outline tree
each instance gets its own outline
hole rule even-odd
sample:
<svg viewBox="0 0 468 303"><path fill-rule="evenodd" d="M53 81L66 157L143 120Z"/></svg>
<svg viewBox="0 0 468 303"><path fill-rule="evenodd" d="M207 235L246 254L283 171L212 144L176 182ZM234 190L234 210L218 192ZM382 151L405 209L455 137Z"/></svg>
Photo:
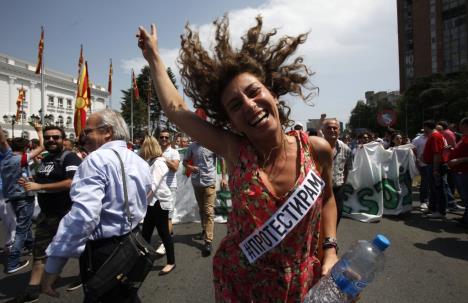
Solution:
<svg viewBox="0 0 468 303"><path fill-rule="evenodd" d="M348 126L353 132L359 129L366 129L373 132L378 132L379 134L383 134L386 128L386 127L379 125L377 119L378 113L385 109L395 109L394 105L387 101L379 101L375 106L366 104L363 100L359 100L354 108L351 112L350 120L349 121Z"/></svg>
<svg viewBox="0 0 468 303"><path fill-rule="evenodd" d="M423 121L428 119L432 119L436 121L443 120L454 123L458 123L462 118L468 116L468 71L462 71L460 72L446 75L438 74L416 79L411 86L405 92L403 98L398 107L399 112L407 118L408 122L408 135L412 137L421 130ZM399 120L398 126L402 129L406 126L404 121Z"/></svg>
<svg viewBox="0 0 468 303"><path fill-rule="evenodd" d="M149 66L144 66L136 78L138 88L140 93L140 97L138 100L134 100L133 104L134 118L134 138L143 137L148 131L148 102L150 102L150 126L153 134L158 134L161 128L161 121L167 120L163 112L153 84L151 78L151 74ZM123 117L130 127L131 121L131 92L132 86L130 82L130 88L126 90L122 90L123 96L121 104L121 109ZM170 68L168 68L167 72L173 84L177 89L176 79ZM173 128L172 124L170 123L167 128Z"/></svg>

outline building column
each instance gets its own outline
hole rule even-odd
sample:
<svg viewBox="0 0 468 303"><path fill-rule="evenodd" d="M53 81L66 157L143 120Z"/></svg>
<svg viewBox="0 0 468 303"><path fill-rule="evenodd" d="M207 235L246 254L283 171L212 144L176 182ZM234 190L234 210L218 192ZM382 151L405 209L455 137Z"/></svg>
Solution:
<svg viewBox="0 0 468 303"><path fill-rule="evenodd" d="M16 77L9 76L9 101L8 108L9 114L16 112L16 103L15 88L14 84L15 84Z"/></svg>

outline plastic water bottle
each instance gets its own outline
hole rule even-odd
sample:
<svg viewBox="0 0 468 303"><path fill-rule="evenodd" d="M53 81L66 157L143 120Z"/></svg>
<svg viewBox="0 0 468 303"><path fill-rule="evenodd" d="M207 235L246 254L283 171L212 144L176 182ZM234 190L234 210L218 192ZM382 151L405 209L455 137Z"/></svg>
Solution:
<svg viewBox="0 0 468 303"><path fill-rule="evenodd" d="M339 303L352 302L363 289L374 279L375 273L383 270L384 264L384 251L391 243L385 236L378 234L373 241L361 240L357 241L351 247L333 267L328 275L323 277L307 294L304 303Z"/></svg>

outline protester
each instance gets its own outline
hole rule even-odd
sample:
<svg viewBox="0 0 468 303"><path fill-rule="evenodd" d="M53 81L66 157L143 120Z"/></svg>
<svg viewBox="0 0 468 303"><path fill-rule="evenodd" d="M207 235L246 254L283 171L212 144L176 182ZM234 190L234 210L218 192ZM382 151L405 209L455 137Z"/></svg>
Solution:
<svg viewBox="0 0 468 303"><path fill-rule="evenodd" d="M447 172L446 181L446 189L448 202L447 207L451 210L456 211L462 209L457 203L454 196L456 188L455 173L449 168ZM445 157L448 158L450 154L450 150L456 146L456 136L454 132L449 129L449 124L445 121L437 121L437 125L442 128L441 132L446 142L446 145L444 151Z"/></svg>
<svg viewBox="0 0 468 303"><path fill-rule="evenodd" d="M468 117L464 117L460 123L459 128L463 136L455 147L451 152L450 156L450 160L448 163L449 167L453 170L458 191L465 208L464 215L459 221L460 224L465 227L468 227Z"/></svg>
<svg viewBox="0 0 468 303"><path fill-rule="evenodd" d="M456 138L456 142L459 142L463 135L459 130L457 124L455 123L451 123L448 128L454 133Z"/></svg>
<svg viewBox="0 0 468 303"><path fill-rule="evenodd" d="M152 190L154 197L149 200L147 211L143 224L142 235L148 243L151 243L151 239L155 226L162 241L167 255L167 264L159 273L159 275L165 275L169 273L176 267L175 260L173 237L169 231L168 220L168 215L173 203L172 204L173 197L170 189L167 184L167 176L169 169L165 162L160 145L154 137L150 136L146 136L142 144L140 151L140 155L150 166L150 170L152 178Z"/></svg>
<svg viewBox="0 0 468 303"><path fill-rule="evenodd" d="M73 202L71 210L65 215L61 221L56 235L46 251L48 257L45 269L45 274L42 285L42 291L51 296L58 296L53 286L69 257L80 257L80 273L84 288L85 302L135 302L137 298L137 288L128 288L120 285L111 289L100 298L92 298L87 290L86 283L105 262L114 249L118 247L128 237L130 232L137 230L138 223L143 220L147 205L147 196L150 192L151 180L148 164L138 156L126 148L126 143L129 139L128 128L121 115L109 109L91 114L83 131L84 135L84 146L89 153L76 172L71 186L70 197ZM128 196L128 205L131 212L130 219L126 213L124 194L124 189L122 185L122 170L119 158L114 152L118 153L123 162Z"/></svg>
<svg viewBox="0 0 468 303"><path fill-rule="evenodd" d="M445 140L442 134L436 130L436 126L435 122L431 120L428 120L423 123L424 132L428 138L423 153L423 161L428 165L429 177L429 187L430 191L429 206L429 211L432 213L427 217L434 218L445 218L447 205L447 188L443 185L446 181L447 167L447 159L444 152L445 144Z"/></svg>
<svg viewBox="0 0 468 303"><path fill-rule="evenodd" d="M74 153L64 149L64 143L65 133L62 128L55 126L48 126L44 128L43 134L45 147L48 153L43 159L35 177L35 183L23 178L20 183L26 191L34 191L38 192L38 200L41 211L36 221L35 238L33 249L33 266L28 286L23 293L16 297L16 302L30 302L39 299L41 279L44 271L44 267L47 257L45 251L55 235L61 219L71 208L71 202L69 194L72 181L74 174L82 160Z"/></svg>
<svg viewBox="0 0 468 303"><path fill-rule="evenodd" d="M75 146L74 142L69 139L67 139L66 136L63 140L63 150L66 151L73 151Z"/></svg>
<svg viewBox="0 0 468 303"><path fill-rule="evenodd" d="M33 124L39 139L39 146L32 150L26 153L29 144L28 140L23 138L16 138L12 139L11 148L7 142L3 131L0 126L0 147L5 156L1 163L0 167L3 189L3 194L7 203L10 203L14 211L16 218L16 223L15 240L7 258L6 273L11 274L25 267L29 264L29 260L20 261L21 253L24 247L30 249L32 246L33 240L31 227L34 210L34 193L25 190L18 182L22 177L29 178L31 174L29 168L29 161L37 156L44 150L42 128L41 124Z"/></svg>
<svg viewBox="0 0 468 303"><path fill-rule="evenodd" d="M216 167L216 155L212 152L195 141L190 144L185 154L183 164L186 169L191 171L191 180L198 205L202 229L200 240L204 240L204 245L202 251L202 255L206 257L210 255L212 250L212 244L214 233L214 204L216 197L216 178L217 174Z"/></svg>
<svg viewBox="0 0 468 303"><path fill-rule="evenodd" d="M181 75L187 96L193 100L195 108L203 108L211 122L204 121L189 109L168 76L157 46L156 28L152 24L150 33L140 26L138 35L138 44L151 69L152 76L159 100L168 118L201 145L223 157L228 163L230 187L233 207L228 219L228 234L221 243L213 260L215 298L216 302L301 302L313 284L337 262L336 247L336 206L332 190L332 155L330 146L325 140L296 131L293 136L286 135L282 129L291 125L288 115L289 111L280 97L288 93L305 97L309 74L301 59L287 60L306 39L306 33L295 37L284 37L274 45L269 41L276 32L262 33L262 18L257 16L257 25L251 28L243 38L241 50L234 50L229 44L228 17L215 22L216 29L214 58L210 56L201 45L198 34L187 27L183 36L179 61L181 68ZM275 220L274 213L284 215L282 205L289 206L301 188L307 188L310 181L320 193L324 185L322 195L312 190L305 202L310 207L299 213L293 213L297 225L293 228L285 222L282 238L267 238L276 245L262 248L263 257L252 251L251 242L268 220ZM324 255L322 263L318 258L319 246L319 234L325 238L323 245Z"/></svg>
<svg viewBox="0 0 468 303"><path fill-rule="evenodd" d="M182 137L181 138L181 143L180 148L187 148L189 146L190 142L188 137L184 136Z"/></svg>
<svg viewBox="0 0 468 303"><path fill-rule="evenodd" d="M181 135L182 134L178 133L176 134L175 134L174 138L171 143L171 147L174 149L176 149L180 148L181 142Z"/></svg>
<svg viewBox="0 0 468 303"><path fill-rule="evenodd" d="M4 235L3 237L3 241L0 245L0 256L8 255L14 242L16 226L16 217L13 209L10 203L6 203L6 201L4 197L3 192L2 178L0 178L0 222L2 223ZM0 168L1 166L1 162L5 155L0 149Z"/></svg>
<svg viewBox="0 0 468 303"><path fill-rule="evenodd" d="M349 134L345 134L341 139L341 141L349 147L351 143L351 138Z"/></svg>
<svg viewBox="0 0 468 303"><path fill-rule="evenodd" d="M179 167L180 159L180 155L178 151L171 147L170 131L165 129L160 132L159 138L159 142L163 152L163 156L166 160L166 164L169 168L169 172L166 179L168 185L171 190L172 194L172 202L170 210L169 208L168 221L168 225L169 231L172 236L173 230L172 220L177 191L177 178L176 173ZM162 243L157 250L158 254L164 255L165 253L164 245Z"/></svg>
<svg viewBox="0 0 468 303"><path fill-rule="evenodd" d="M294 126L293 125L293 130L301 131L304 130L303 124L299 122L296 122Z"/></svg>
<svg viewBox="0 0 468 303"><path fill-rule="evenodd" d="M357 143L352 150L352 154L353 158L355 156L358 149L361 148L362 148L363 145L368 143L371 142L370 139L369 135L367 132L363 132L357 135Z"/></svg>
<svg viewBox="0 0 468 303"><path fill-rule="evenodd" d="M363 145L368 143L371 142L371 139L368 133L367 132L364 132L360 133L357 137L358 143L359 145Z"/></svg>
<svg viewBox="0 0 468 303"><path fill-rule="evenodd" d="M396 131L392 134L391 139L391 141L389 147L397 147L401 145L402 145L403 141L403 137L401 133L397 131Z"/></svg>
<svg viewBox="0 0 468 303"><path fill-rule="evenodd" d="M419 188L420 194L419 199L420 203L420 210L424 211L428 210L429 200L429 186L428 181L429 183L430 173L429 168L425 162L424 164L423 158L423 154L427 140L427 136L423 129L422 134L420 134L414 139L413 139L412 143L415 147L416 151L416 164L421 177L420 180L420 184Z"/></svg>
<svg viewBox="0 0 468 303"><path fill-rule="evenodd" d="M396 131L392 128L388 127L385 131L385 132L383 140L383 146L386 150L387 149L390 147L392 137L395 132Z"/></svg>
<svg viewBox="0 0 468 303"><path fill-rule="evenodd" d="M333 176L332 180L333 184L333 193L336 201L337 209L337 227L342 216L342 212L344 200L343 185L346 184L348 173L352 168L352 151L345 143L338 139L340 134L340 129L339 122L335 119L326 119L323 123L322 128L322 132L325 138L331 146L333 155Z"/></svg>

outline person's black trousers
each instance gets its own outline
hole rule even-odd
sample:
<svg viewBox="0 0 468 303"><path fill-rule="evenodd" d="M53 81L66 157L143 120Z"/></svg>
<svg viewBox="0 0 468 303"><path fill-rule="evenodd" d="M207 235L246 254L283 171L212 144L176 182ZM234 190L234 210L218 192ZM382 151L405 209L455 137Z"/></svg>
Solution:
<svg viewBox="0 0 468 303"><path fill-rule="evenodd" d="M146 215L143 223L142 234L143 238L149 243L151 243L151 239L155 226L160 237L166 250L167 264L175 264L175 258L173 238L169 231L168 218L169 211L162 209L159 202L156 202L154 206L148 206Z"/></svg>

